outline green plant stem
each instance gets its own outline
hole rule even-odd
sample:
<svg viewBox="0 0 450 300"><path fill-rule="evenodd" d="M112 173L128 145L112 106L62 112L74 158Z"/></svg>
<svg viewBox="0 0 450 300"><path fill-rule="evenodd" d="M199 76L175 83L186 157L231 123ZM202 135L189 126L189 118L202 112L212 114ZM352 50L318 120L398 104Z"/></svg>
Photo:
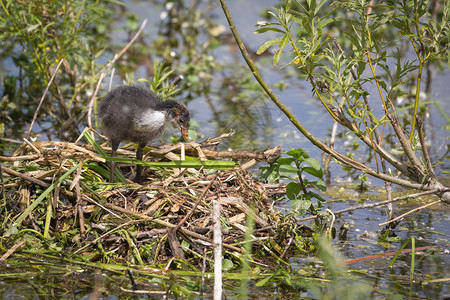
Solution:
<svg viewBox="0 0 450 300"><path fill-rule="evenodd" d="M53 206L52 205L52 200L50 196L47 200L46 215L45 219L44 232L44 238L48 238L49 231L52 214L52 210Z"/></svg>
<svg viewBox="0 0 450 300"><path fill-rule="evenodd" d="M416 91L414 107L413 118L411 126L409 141L413 140L416 123L416 118L419 102L420 93L423 68L426 62L430 57L430 52L426 51L423 39L421 30L419 26L420 23L418 13L418 4L416 0L414 2L414 22L415 28L417 35L417 40L420 45L419 50L417 47L412 36L410 38L411 43L413 46L419 62L418 76L416 86ZM434 48L437 41L438 40L434 40L431 45L429 45L430 49ZM442 28L446 28L443 25ZM448 3L444 4L447 5ZM445 18L442 19L445 20Z"/></svg>
<svg viewBox="0 0 450 300"><path fill-rule="evenodd" d="M250 263L252 259L251 256L251 251L253 243L251 241L254 229L254 219L252 215L248 215L246 223L246 226L244 238L243 244L244 243L242 258L242 271L241 269L242 278L240 288L240 299L248 299L248 287L249 279Z"/></svg>
<svg viewBox="0 0 450 300"><path fill-rule="evenodd" d="M295 117L287 108L276 96L270 88L265 82L260 75L248 53L236 29L230 13L226 5L225 0L220 0L222 7L228 22L233 35L242 54L244 59L258 82L274 103L287 117L292 124L307 138L316 146L324 151L328 153L333 152L333 157L353 167L362 170L367 168L363 165L357 162L334 151L320 141L316 138L308 131L301 124Z"/></svg>
<svg viewBox="0 0 450 300"><path fill-rule="evenodd" d="M309 79L315 93L325 108L335 121L339 121L338 117L336 115L325 102L322 97L318 89L316 84L315 79L311 73L306 67L305 63L301 56L301 54L293 40L289 26L285 26L286 31L289 36L289 42L292 46L299 60L308 74L308 79Z"/></svg>
<svg viewBox="0 0 450 300"><path fill-rule="evenodd" d="M140 266L144 265L144 263L141 257L139 250L136 246L134 242L128 233L126 229L121 229L121 231L125 237L125 240L126 238L128 244L132 250L133 253Z"/></svg>
<svg viewBox="0 0 450 300"><path fill-rule="evenodd" d="M388 112L386 115L390 120L393 128L406 155L409 159L411 164L415 167L417 172L424 176L422 172L423 167L421 163L415 154L410 142L406 137L403 132L398 121L397 117Z"/></svg>
<svg viewBox="0 0 450 300"><path fill-rule="evenodd" d="M419 60L419 66L417 82L416 87L416 92L415 99L413 116L410 133L409 140L411 142L414 135L414 134L416 123L416 117L418 108L420 92L421 82L423 67L423 61L420 54L418 54Z"/></svg>

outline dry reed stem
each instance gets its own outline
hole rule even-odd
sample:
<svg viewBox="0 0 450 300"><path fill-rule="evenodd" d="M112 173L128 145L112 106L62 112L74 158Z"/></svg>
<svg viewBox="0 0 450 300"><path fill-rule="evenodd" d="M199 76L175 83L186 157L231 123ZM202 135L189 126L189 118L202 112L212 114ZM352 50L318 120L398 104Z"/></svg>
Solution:
<svg viewBox="0 0 450 300"><path fill-rule="evenodd" d="M64 59L61 59L51 77L50 81L49 81L37 107L31 123L27 132L26 139L28 139L31 132L33 126L36 120L38 113L47 93L49 88L55 77Z"/></svg>

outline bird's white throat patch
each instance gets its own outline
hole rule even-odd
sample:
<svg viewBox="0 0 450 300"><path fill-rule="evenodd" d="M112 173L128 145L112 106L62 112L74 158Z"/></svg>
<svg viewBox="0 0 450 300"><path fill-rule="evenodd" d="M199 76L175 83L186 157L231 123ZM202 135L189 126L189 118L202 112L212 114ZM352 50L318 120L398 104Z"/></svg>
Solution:
<svg viewBox="0 0 450 300"><path fill-rule="evenodd" d="M166 124L167 121L166 116L163 112L160 111L148 110L142 113L137 120L136 125L146 130L157 130Z"/></svg>

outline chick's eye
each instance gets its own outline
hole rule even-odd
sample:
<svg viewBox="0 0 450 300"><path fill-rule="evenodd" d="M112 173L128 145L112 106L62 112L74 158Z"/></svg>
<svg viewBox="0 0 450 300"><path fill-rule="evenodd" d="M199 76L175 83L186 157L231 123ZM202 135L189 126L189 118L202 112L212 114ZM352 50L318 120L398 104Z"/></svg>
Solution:
<svg viewBox="0 0 450 300"><path fill-rule="evenodd" d="M189 123L189 119L184 116L181 116L180 118L180 122L185 125L188 125Z"/></svg>

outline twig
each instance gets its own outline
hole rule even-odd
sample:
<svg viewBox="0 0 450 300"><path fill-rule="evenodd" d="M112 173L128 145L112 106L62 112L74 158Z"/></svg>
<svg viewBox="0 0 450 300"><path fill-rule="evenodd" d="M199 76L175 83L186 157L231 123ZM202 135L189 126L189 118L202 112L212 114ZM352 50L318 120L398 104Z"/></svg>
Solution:
<svg viewBox="0 0 450 300"><path fill-rule="evenodd" d="M180 243L176 233L176 228L169 228L167 232L167 237L170 248L172 252L173 257L184 260L186 259L183 251L181 247L181 243Z"/></svg>
<svg viewBox="0 0 450 300"><path fill-rule="evenodd" d="M379 137L378 130L374 124L373 116L369 114L368 118L371 128L373 128L373 132L375 136L375 142L377 142L381 144L381 138ZM369 130L366 131L368 131L369 137L371 141L371 148L373 151L376 163L377 169L378 172L378 163L377 152L374 146L373 145L373 141ZM343 50L336 38L333 38L334 42L343 57L346 58L345 52ZM368 100L367 95L364 93L362 94L366 107L367 111L371 111L370 104ZM354 80L357 81L357 77L354 64L353 66L352 64L351 70L351 74ZM365 120L362 120L366 128L368 130L367 125ZM363 90L363 89L360 83L358 81L358 87ZM341 108L342 104L338 107ZM385 124L384 126L383 124L383 130L384 128ZM371 7L368 8L371 9ZM382 156L381 159L383 159ZM386 173L385 170L384 173Z"/></svg>
<svg viewBox="0 0 450 300"><path fill-rule="evenodd" d="M386 114L387 116L390 120L393 128L400 142L405 153L409 159L415 170L423 176L424 175L422 171L422 166L419 160L415 154L411 146L411 143L404 134L399 124L397 117L388 112ZM416 174L416 176L418 175L420 174ZM420 182L420 177L419 180Z"/></svg>
<svg viewBox="0 0 450 300"><path fill-rule="evenodd" d="M22 246L26 241L20 241L12 247L5 253L4 253L0 259L0 261L4 261L15 252L18 248Z"/></svg>
<svg viewBox="0 0 450 300"><path fill-rule="evenodd" d="M344 264L348 264L356 262L360 262L366 260L379 258L388 256L392 256L397 254L397 251L393 251L395 252L382 253L374 255L363 257L358 258L345 261L338 263L338 265ZM434 245L421 247L415 248L415 251L420 251L435 248L448 246L450 244L445 244L443 245ZM412 252L412 249L407 249L400 252L403 254Z"/></svg>
<svg viewBox="0 0 450 300"><path fill-rule="evenodd" d="M438 190L428 190L430 191L419 192L421 193L411 194L407 195L394 198L394 199L367 204L351 207L333 212L335 215L344 213L345 212L353 211L353 210L369 208L384 205L390 203L391 203L410 198L414 198L425 195L432 194L439 192L441 192ZM297 222L300 222L313 219L320 217L327 216L327 212L326 214L320 214L308 217L302 218L297 220Z"/></svg>
<svg viewBox="0 0 450 300"><path fill-rule="evenodd" d="M148 21L148 19L145 19L139 29L130 41L119 53L114 56L112 60L101 69L94 77L95 77L103 72L105 72L105 73L110 69L111 69L113 65L128 49L134 43L141 33ZM80 90L84 88L88 83L87 81L80 86Z"/></svg>
<svg viewBox="0 0 450 300"><path fill-rule="evenodd" d="M89 104L88 113L88 117L87 115L88 121L88 127L92 129L93 129L91 115L92 117L92 112L94 104L94 100L95 100L99 90L102 82L106 75L106 73L104 72L102 72L99 79L95 90L91 97ZM92 131L91 133L92 137L94 133Z"/></svg>
<svg viewBox="0 0 450 300"><path fill-rule="evenodd" d="M437 179L436 178L432 165L431 161L426 144L424 134L423 119L418 116L416 116L417 122L417 128L419 136L420 143L422 148L423 156L425 160L427 167L427 171L433 179Z"/></svg>
<svg viewBox="0 0 450 300"><path fill-rule="evenodd" d="M140 218L168 228L172 228L176 226L176 225L170 223L159 219L155 219L144 214L138 213L123 209L123 208L110 203L106 203L105 206L108 208L130 215L135 216ZM213 240L203 235L194 232L184 228L179 228L183 233L194 238L213 244ZM223 247L242 254L242 249L225 243L223 243Z"/></svg>
<svg viewBox="0 0 450 300"><path fill-rule="evenodd" d="M38 113L50 86L54 79L64 59L61 59L56 68L50 80L47 85L45 90L41 98L37 108L34 115L31 123L27 132L26 139L28 139L33 126L37 117Z"/></svg>
<svg viewBox="0 0 450 300"><path fill-rule="evenodd" d="M206 266L206 247L203 247L203 252L202 269L201 284L200 293L201 298L203 295L204 288L205 284L205 280Z"/></svg>
<svg viewBox="0 0 450 300"><path fill-rule="evenodd" d="M48 188L50 185L50 184L35 178L21 173L11 169L2 165L0 165L0 171L3 171L8 174L18 177L35 184L40 186L44 188Z"/></svg>
<svg viewBox="0 0 450 300"><path fill-rule="evenodd" d="M293 241L293 237L290 237L290 238L284 249L284 250L280 256L280 259L284 259L284 257L286 254L290 246Z"/></svg>
<svg viewBox="0 0 450 300"><path fill-rule="evenodd" d="M175 226L174 230L175 234L179 229L187 220L193 213L197 207L200 202L203 201L203 200L210 188L213 182L216 180L218 172L214 177L209 183L200 196L197 200L192 208L180 222Z"/></svg>
<svg viewBox="0 0 450 300"><path fill-rule="evenodd" d="M202 159L202 153L204 158L209 157L215 158L219 157L221 158L244 159L255 159L259 161L267 161L271 162L277 159L282 155L282 151L279 145L271 149L261 152L239 151L216 151L210 150L205 148L205 145L193 142L185 144L186 153L194 155L198 153L199 158ZM165 155L166 153L173 152L180 152L180 147L177 145L163 145L157 147L149 152L149 154ZM201 149L201 154L199 153L199 149ZM201 146L203 148L198 148Z"/></svg>
<svg viewBox="0 0 450 300"><path fill-rule="evenodd" d="M220 204L218 200L213 200L213 224L214 232L213 230L214 241L213 246L214 244L214 299L222 299L222 256L222 236L220 218Z"/></svg>
<svg viewBox="0 0 450 300"><path fill-rule="evenodd" d="M393 219L383 223L378 224L378 226L383 226L390 223L394 222L400 219L401 219L407 215L408 215L418 210L420 210L433 205L441 202L441 200L437 200L437 201L430 203L427 204L414 209L409 211L408 212L401 215L396 218Z"/></svg>
<svg viewBox="0 0 450 300"><path fill-rule="evenodd" d="M34 143L32 143L27 139L23 139L25 143L31 147L36 153L40 155L42 153L32 144Z"/></svg>
<svg viewBox="0 0 450 300"><path fill-rule="evenodd" d="M383 138L379 136L378 130L374 124L373 116L370 113L368 117L370 124L374 130L373 132L375 136L376 141L380 146ZM389 201L392 199L391 190L391 182L387 180L384 180L386 191L387 200ZM333 40L336 46L343 57L346 58L345 52L335 37ZM369 104L368 98L366 93L363 93L362 96L365 104L368 111L371 111L370 102ZM386 161L384 157L380 155L383 174L387 174ZM392 219L394 214L392 204L388 203L388 209L389 219ZM351 75L356 82L358 78L354 65L352 65L351 70ZM372 147L375 157L377 152L374 147ZM363 89L359 81L357 86L361 89ZM368 9L367 13L372 10L371 4ZM384 123L382 132L384 132Z"/></svg>
<svg viewBox="0 0 450 300"><path fill-rule="evenodd" d="M391 187L391 183L388 181L384 181L386 190L387 201L391 201L392 199ZM394 212L392 202L390 202L387 204L388 214L388 219L390 220L394 218ZM386 172L386 164L384 159L382 158L381 160L383 172Z"/></svg>
<svg viewBox="0 0 450 300"><path fill-rule="evenodd" d="M32 160L39 158L39 155L35 154L31 154L33 155L16 156L10 157L0 156L0 161L4 161L13 162L17 161Z"/></svg>
<svg viewBox="0 0 450 300"><path fill-rule="evenodd" d="M81 162L72 182L71 187L75 184L77 202L76 200L76 206L78 213L79 220L80 234L81 238L84 239L86 230L85 227L85 222L83 209L82 204L82 197L80 184L80 180L82 171L82 167L83 163Z"/></svg>
<svg viewBox="0 0 450 300"><path fill-rule="evenodd" d="M327 185L331 182L330 177L329 165L331 161L332 158L330 154L328 154L325 160L324 167L324 172L326 175L326 183ZM329 144L330 148L334 149L335 141L337 133L338 125L339 123L335 120L334 119L331 135L330 142Z"/></svg>

